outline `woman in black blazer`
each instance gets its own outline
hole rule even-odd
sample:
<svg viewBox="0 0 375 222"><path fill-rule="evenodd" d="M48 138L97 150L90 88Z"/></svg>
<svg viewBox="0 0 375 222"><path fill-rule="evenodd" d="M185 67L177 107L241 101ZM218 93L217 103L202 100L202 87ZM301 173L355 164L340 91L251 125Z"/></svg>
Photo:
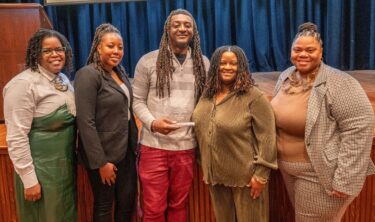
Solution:
<svg viewBox="0 0 375 222"><path fill-rule="evenodd" d="M112 220L112 205L115 200L115 221L130 221L134 209L136 192L136 182L135 153L137 142L137 131L132 110L132 103L133 97L130 83L124 69L120 64L124 53L123 42L120 32L110 24L102 24L96 30L91 49L86 66L82 68L77 72L75 80L75 95L77 110L77 124L80 136L79 156L87 170L94 196L94 205L93 214L94 222L107 222Z"/></svg>

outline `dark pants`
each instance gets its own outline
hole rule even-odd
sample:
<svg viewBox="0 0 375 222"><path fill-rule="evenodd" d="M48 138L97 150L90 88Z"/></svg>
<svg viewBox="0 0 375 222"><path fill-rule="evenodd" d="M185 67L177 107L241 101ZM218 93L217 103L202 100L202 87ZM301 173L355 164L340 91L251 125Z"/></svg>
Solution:
<svg viewBox="0 0 375 222"><path fill-rule="evenodd" d="M94 197L93 222L108 222L112 221L112 211L113 201L115 201L115 212L114 217L116 222L130 222L135 208L135 200L137 188L137 178L135 160L135 154L129 150L128 151L125 158L116 164L117 170L116 183L110 186L102 183L98 169L94 170L87 169Z"/></svg>

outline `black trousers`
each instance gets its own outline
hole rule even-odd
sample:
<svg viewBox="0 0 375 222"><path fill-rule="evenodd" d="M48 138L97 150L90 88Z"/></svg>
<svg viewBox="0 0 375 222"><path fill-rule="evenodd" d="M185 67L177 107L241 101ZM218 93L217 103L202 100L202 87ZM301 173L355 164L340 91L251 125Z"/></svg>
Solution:
<svg viewBox="0 0 375 222"><path fill-rule="evenodd" d="M110 186L102 183L98 169L95 170L87 169L88 175L93 193L94 197L93 222L112 222L112 210L113 202L115 202L115 212L114 214L115 222L130 222L135 208L137 187L137 179L135 154L129 149L125 157L125 158L116 164L117 169L116 180L115 184Z"/></svg>

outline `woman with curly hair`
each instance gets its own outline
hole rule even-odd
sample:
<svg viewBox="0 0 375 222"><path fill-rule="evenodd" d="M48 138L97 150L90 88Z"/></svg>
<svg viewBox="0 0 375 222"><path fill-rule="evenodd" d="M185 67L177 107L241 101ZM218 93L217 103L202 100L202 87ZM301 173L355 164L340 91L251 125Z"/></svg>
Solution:
<svg viewBox="0 0 375 222"><path fill-rule="evenodd" d="M55 222L76 221L75 178L75 119L76 111L74 101L74 92L69 80L61 71L65 67L68 73L72 68L72 51L68 42L64 36L54 30L40 29L29 39L26 57L26 70L14 77L4 88L4 114L7 131L8 152L15 169L15 184L18 218L20 222Z"/></svg>
<svg viewBox="0 0 375 222"><path fill-rule="evenodd" d="M209 185L212 203L217 222L236 221L240 222L255 221L269 221L268 186L267 182L271 169L277 169L276 158L276 141L274 115L271 106L265 97L254 85L248 65L248 61L242 49L237 46L224 46L219 48L213 53L208 74L208 80L201 99L198 103L193 114L193 120L195 124L195 131L200 150L204 182Z"/></svg>

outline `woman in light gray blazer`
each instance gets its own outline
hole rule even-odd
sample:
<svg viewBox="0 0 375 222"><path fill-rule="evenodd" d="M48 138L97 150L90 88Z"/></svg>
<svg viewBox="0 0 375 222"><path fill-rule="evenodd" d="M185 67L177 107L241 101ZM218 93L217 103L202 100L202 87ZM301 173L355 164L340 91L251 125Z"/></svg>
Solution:
<svg viewBox="0 0 375 222"><path fill-rule="evenodd" d="M374 174L375 168L370 156L372 142L374 114L368 98L358 82L348 74L322 63L322 41L315 24L305 23L300 26L292 45L291 52L291 60L294 65L281 73L275 89L275 96L271 102L276 116L278 152L279 166L291 201L295 209L295 217L297 222L321 221L340 221L347 207L359 193L367 175Z"/></svg>

